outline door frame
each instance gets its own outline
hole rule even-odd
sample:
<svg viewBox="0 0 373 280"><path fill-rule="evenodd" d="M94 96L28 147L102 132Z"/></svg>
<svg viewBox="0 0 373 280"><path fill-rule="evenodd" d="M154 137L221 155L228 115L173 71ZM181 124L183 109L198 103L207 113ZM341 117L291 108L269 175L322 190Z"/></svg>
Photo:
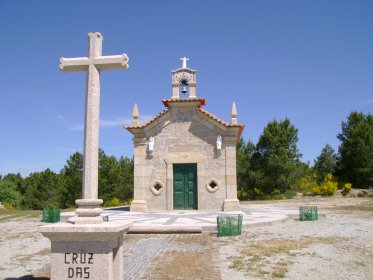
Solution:
<svg viewBox="0 0 373 280"><path fill-rule="evenodd" d="M196 188L197 196L197 210L200 209L200 204L199 193L201 189L200 184L199 176L203 175L203 163L205 159L201 154L192 152L177 152L173 153L169 153L165 159L166 167L166 211L174 211L173 202L173 164L197 164L197 184Z"/></svg>

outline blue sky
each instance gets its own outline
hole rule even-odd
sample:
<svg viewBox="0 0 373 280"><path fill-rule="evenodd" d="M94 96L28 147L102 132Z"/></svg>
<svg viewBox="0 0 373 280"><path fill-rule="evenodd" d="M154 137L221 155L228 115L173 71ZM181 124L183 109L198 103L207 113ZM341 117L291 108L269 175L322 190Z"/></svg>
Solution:
<svg viewBox="0 0 373 280"><path fill-rule="evenodd" d="M99 31L104 36L103 55L127 53L130 59L130 68L126 71L102 71L101 78L100 145L108 155L133 156L131 134L121 127L130 122L134 101L138 104L141 119L145 120L163 110L161 99L171 97L171 71L181 66L179 58L185 55L190 58L188 66L197 70L197 96L206 98L206 109L223 119L230 120L231 102L236 101L239 122L247 125L242 136L256 143L266 124L273 119L281 120L287 117L299 130L298 148L303 155L303 161L312 163L327 142L337 150L339 143L336 136L341 131L341 124L352 110L373 113L373 1L277 1L92 1L38 1L0 0L0 132L0 174L19 172L23 175L49 168L58 172L73 152L82 151L85 84L85 73L61 73L58 68L60 57L87 56L87 33Z"/></svg>

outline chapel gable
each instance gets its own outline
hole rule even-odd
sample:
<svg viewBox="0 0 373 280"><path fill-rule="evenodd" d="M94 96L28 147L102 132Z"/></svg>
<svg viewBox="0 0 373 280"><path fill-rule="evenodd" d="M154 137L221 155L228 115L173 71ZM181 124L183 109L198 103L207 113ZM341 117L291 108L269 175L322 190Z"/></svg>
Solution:
<svg viewBox="0 0 373 280"><path fill-rule="evenodd" d="M131 125L124 127L133 134L135 167L134 182L134 199L131 205L131 211L175 210L180 209L231 211L239 210L239 203L237 199L236 172L236 145L241 135L244 126L237 123L237 112L235 104L233 103L230 123L221 119L203 108L206 103L205 98L197 97L196 86L196 71L187 67L187 58L183 57L182 67L172 71L172 96L168 99L163 99L164 110L146 122L141 124L139 120L139 110L135 103L133 110L133 119Z"/></svg>

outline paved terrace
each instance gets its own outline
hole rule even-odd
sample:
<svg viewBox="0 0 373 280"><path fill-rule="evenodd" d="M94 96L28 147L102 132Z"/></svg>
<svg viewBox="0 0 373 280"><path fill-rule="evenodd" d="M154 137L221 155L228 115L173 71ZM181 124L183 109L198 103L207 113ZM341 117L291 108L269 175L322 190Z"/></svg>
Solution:
<svg viewBox="0 0 373 280"><path fill-rule="evenodd" d="M213 212L189 210L154 212L130 212L128 206L104 209L104 216L108 216L109 222L122 223L132 223L133 225L129 232L140 233L177 233L184 232L186 233L208 231L217 231L217 226L216 217L219 215L243 214L243 229L254 226L269 225L282 222L289 218L299 218L299 211L298 207L282 207L273 205L255 204L241 204L241 211L235 212ZM75 215L74 212L61 213L62 219L74 219Z"/></svg>

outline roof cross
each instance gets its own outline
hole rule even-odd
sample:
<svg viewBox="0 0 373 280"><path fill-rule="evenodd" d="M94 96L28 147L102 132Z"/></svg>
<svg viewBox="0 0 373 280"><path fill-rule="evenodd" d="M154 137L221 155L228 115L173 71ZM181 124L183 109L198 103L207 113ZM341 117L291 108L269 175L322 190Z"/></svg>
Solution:
<svg viewBox="0 0 373 280"><path fill-rule="evenodd" d="M185 56L182 58L179 59L183 61L182 66L182 68L187 68L187 62L189 59L190 58L186 58Z"/></svg>

